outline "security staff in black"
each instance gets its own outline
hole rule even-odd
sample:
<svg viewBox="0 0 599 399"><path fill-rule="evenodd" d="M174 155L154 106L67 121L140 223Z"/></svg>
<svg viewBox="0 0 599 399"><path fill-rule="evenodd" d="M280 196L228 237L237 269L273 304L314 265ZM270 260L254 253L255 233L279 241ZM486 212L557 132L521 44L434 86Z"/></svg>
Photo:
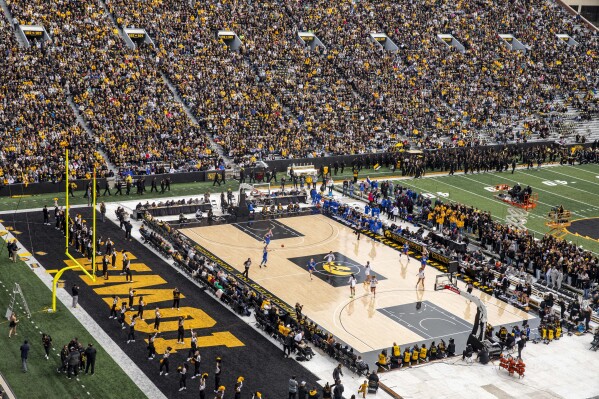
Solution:
<svg viewBox="0 0 599 399"><path fill-rule="evenodd" d="M245 169L242 167L241 166L239 177L239 182L241 183L245 183Z"/></svg>
<svg viewBox="0 0 599 399"><path fill-rule="evenodd" d="M85 351L85 357L87 358L87 362L85 370L85 374L87 374L91 366L91 375L94 375L95 371L95 364L96 356L97 352L92 343L89 343L88 346Z"/></svg>
<svg viewBox="0 0 599 399"><path fill-rule="evenodd" d="M154 191L158 192L157 184L157 180L155 176L152 178L151 185L151 192L155 192Z"/></svg>
<svg viewBox="0 0 599 399"><path fill-rule="evenodd" d="M109 184L108 180L105 179L104 182L104 191L102 195L103 196L105 196L107 192L110 197L111 195L111 193ZM99 190L98 191L99 193Z"/></svg>
<svg viewBox="0 0 599 399"><path fill-rule="evenodd" d="M274 179L275 182L277 182L277 171L276 167L273 167L272 172L271 180L272 179Z"/></svg>
<svg viewBox="0 0 599 399"><path fill-rule="evenodd" d="M43 212L44 223L45 225L49 225L50 224L49 217L49 212L46 205L44 205Z"/></svg>
<svg viewBox="0 0 599 399"><path fill-rule="evenodd" d="M122 181L118 180L115 184L115 190L116 188L115 196L118 195L123 195L122 190Z"/></svg>
<svg viewBox="0 0 599 399"><path fill-rule="evenodd" d="M217 185L217 183L219 187L221 185L220 181L220 177L218 172L215 172L214 175L213 186Z"/></svg>

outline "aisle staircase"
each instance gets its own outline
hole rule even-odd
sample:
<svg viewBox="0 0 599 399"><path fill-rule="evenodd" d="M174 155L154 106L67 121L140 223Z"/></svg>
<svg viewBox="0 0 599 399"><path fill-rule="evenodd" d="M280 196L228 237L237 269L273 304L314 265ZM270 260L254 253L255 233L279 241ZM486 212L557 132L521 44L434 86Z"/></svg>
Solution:
<svg viewBox="0 0 599 399"><path fill-rule="evenodd" d="M73 99L72 95L68 94L67 101L68 104L71 108L76 117L77 122L82 129L86 132L91 141L95 143L97 152L103 157L107 166L109 170L112 170L115 174L118 173L119 169L116 165L111 162L109 157L104 151L98 138L94 135L92 130L87 123L78 107L75 103Z"/></svg>
<svg viewBox="0 0 599 399"><path fill-rule="evenodd" d="M155 66L159 71L161 75L164 82L171 92L175 100L181 105L184 110L186 114L193 124L195 126L199 129L200 128L200 124L194 114L183 99L181 97L178 90L168 76L157 66ZM223 159L227 165L228 164L233 165L233 160L225 153L223 148L213 140L213 138L210 134L206 134L210 144L211 149L217 153L219 157Z"/></svg>
<svg viewBox="0 0 599 399"><path fill-rule="evenodd" d="M10 26L21 48L27 48L28 46L26 39L20 31L16 29L13 23L13 18L9 8L5 0L0 0L0 7L3 11L8 26Z"/></svg>
<svg viewBox="0 0 599 399"><path fill-rule="evenodd" d="M169 89L175 100L181 105L189 119L195 127L200 128L200 124L191 110L186 103L181 97L175 86L170 79L161 69L159 65L153 64L152 66L159 72L165 84ZM104 0L97 0L113 24L118 30L120 35L130 48L135 48L135 46L131 40L117 24L116 20L113 14L111 13ZM217 153L219 157L223 159L226 164L233 165L233 160L225 154L223 148L214 141L210 134L205 134L209 141L211 149Z"/></svg>

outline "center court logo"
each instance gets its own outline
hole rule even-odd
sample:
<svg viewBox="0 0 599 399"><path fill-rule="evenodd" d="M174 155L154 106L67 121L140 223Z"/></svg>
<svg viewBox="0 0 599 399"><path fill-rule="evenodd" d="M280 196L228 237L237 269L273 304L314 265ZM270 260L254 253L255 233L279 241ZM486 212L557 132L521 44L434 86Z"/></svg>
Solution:
<svg viewBox="0 0 599 399"><path fill-rule="evenodd" d="M354 265L346 265L339 262L335 262L329 263L325 261L322 264L322 270L334 276L349 276L352 274L360 274L360 269ZM319 266L317 263L316 269L319 270Z"/></svg>
<svg viewBox="0 0 599 399"><path fill-rule="evenodd" d="M289 258L290 261L304 270L308 271L308 264L312 258L316 262L314 276L330 284L335 287L349 286L349 275L354 274L360 283L365 280L364 266L339 252L333 252L335 259L333 262L328 262L324 257L329 253L318 253L301 257ZM377 273L371 272L371 275L376 275L378 280L385 280L386 278Z"/></svg>

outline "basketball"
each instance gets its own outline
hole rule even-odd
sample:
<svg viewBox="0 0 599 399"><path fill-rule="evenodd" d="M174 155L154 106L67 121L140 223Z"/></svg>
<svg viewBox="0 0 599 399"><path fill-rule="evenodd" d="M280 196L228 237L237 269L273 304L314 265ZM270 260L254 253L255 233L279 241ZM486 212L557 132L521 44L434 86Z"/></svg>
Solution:
<svg viewBox="0 0 599 399"><path fill-rule="evenodd" d="M281 244L281 247L284 248L284 244Z"/></svg>

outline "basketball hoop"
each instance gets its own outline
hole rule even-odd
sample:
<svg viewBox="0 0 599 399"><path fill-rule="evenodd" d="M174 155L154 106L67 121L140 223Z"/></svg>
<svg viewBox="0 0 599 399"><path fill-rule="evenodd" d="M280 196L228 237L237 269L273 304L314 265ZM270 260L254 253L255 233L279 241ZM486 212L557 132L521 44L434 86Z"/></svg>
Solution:
<svg viewBox="0 0 599 399"><path fill-rule="evenodd" d="M457 277L452 274L447 273L445 274L441 274L436 276L434 289L437 291L448 289L452 290L457 289Z"/></svg>

